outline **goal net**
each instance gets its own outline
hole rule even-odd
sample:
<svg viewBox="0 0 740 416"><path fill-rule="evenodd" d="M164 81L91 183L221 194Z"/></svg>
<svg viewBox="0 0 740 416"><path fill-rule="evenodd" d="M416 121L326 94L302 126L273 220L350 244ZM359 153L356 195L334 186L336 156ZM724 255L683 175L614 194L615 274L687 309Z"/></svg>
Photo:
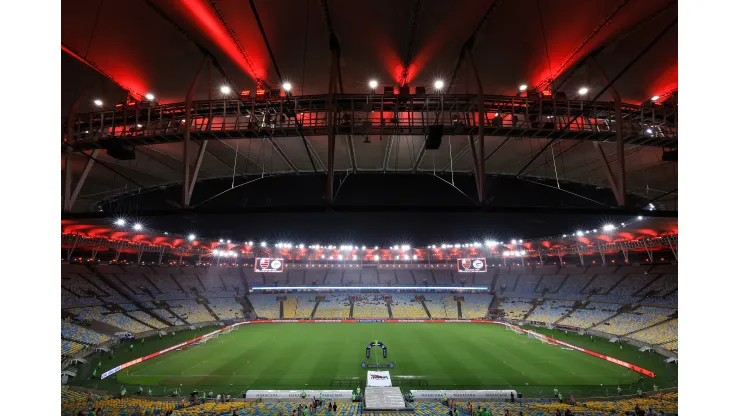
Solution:
<svg viewBox="0 0 740 416"><path fill-rule="evenodd" d="M517 334L522 335L525 333L520 329L516 327L507 325L506 328L509 331L511 331Z"/></svg>
<svg viewBox="0 0 740 416"><path fill-rule="evenodd" d="M527 332L527 337L532 339L536 339L540 341L544 344L550 344L551 342L544 335L537 333L531 332Z"/></svg>

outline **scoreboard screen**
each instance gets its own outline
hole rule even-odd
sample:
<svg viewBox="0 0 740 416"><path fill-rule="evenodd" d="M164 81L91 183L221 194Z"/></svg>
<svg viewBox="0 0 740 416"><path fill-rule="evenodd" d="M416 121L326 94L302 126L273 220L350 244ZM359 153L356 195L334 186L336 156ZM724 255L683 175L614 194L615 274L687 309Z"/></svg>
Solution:
<svg viewBox="0 0 740 416"><path fill-rule="evenodd" d="M458 272L486 272L486 262L485 258L467 258L463 259L457 259Z"/></svg>
<svg viewBox="0 0 740 416"><path fill-rule="evenodd" d="M255 272L272 273L278 273L283 272L284 266L284 259L280 258L255 258Z"/></svg>

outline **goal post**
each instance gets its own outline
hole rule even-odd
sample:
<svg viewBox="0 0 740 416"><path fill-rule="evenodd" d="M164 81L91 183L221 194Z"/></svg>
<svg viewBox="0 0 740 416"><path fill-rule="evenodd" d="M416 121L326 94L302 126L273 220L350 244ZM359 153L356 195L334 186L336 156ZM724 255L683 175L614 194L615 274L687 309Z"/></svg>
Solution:
<svg viewBox="0 0 740 416"><path fill-rule="evenodd" d="M547 337L541 334L534 332L527 332L527 337L531 339L536 339L538 340L544 344L551 344Z"/></svg>
<svg viewBox="0 0 740 416"><path fill-rule="evenodd" d="M512 325L507 325L506 328L506 330L511 331L515 333L521 335L525 333L520 329Z"/></svg>

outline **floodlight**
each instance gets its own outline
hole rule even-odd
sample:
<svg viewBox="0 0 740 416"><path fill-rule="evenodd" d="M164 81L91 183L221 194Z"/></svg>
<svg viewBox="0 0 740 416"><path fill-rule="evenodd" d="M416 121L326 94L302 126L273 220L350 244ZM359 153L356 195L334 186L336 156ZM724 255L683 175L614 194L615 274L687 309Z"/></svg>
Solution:
<svg viewBox="0 0 740 416"><path fill-rule="evenodd" d="M225 241L223 239L219 239L219 243L223 243Z"/></svg>
<svg viewBox="0 0 740 416"><path fill-rule="evenodd" d="M136 126L137 128L141 128L144 126L140 124L137 124Z"/></svg>
<svg viewBox="0 0 740 416"><path fill-rule="evenodd" d="M603 231L607 232L611 231L615 229L615 226L612 224L607 224L602 227Z"/></svg>
<svg viewBox="0 0 740 416"><path fill-rule="evenodd" d="M373 79L369 81L369 87L374 90L375 89L377 88L378 84L378 82L374 79Z"/></svg>
<svg viewBox="0 0 740 416"><path fill-rule="evenodd" d="M227 240L227 244L231 244L231 240Z"/></svg>
<svg viewBox="0 0 740 416"><path fill-rule="evenodd" d="M521 244L523 242L522 238L521 240L520 238L518 242Z"/></svg>
<svg viewBox="0 0 740 416"><path fill-rule="evenodd" d="M516 239L512 239L511 242L511 244L516 244L517 243Z"/></svg>
<svg viewBox="0 0 740 416"><path fill-rule="evenodd" d="M380 255L375 255L374 258L374 260L378 261L380 257L378 256Z"/></svg>
<svg viewBox="0 0 740 416"><path fill-rule="evenodd" d="M190 234L188 237L188 240L192 241L195 240L196 236L194 234Z"/></svg>
<svg viewBox="0 0 740 416"><path fill-rule="evenodd" d="M116 220L115 223L118 226L124 226L126 222L125 219L121 218L120 218Z"/></svg>
<svg viewBox="0 0 740 416"><path fill-rule="evenodd" d="M284 82L282 86L283 90L287 92L290 92L292 88L292 84L289 82Z"/></svg>
<svg viewBox="0 0 740 416"><path fill-rule="evenodd" d="M658 100L659 100L660 97L658 95L654 95L656 96L651 97L651 101L655 101L654 102Z"/></svg>
<svg viewBox="0 0 740 416"><path fill-rule="evenodd" d="M519 87L519 91L522 92L526 90L528 86L525 84L521 84Z"/></svg>
<svg viewBox="0 0 740 416"><path fill-rule="evenodd" d="M437 90L441 90L444 86L444 82L441 80L436 80L434 83L434 88Z"/></svg>
<svg viewBox="0 0 740 416"><path fill-rule="evenodd" d="M653 132L654 131L650 128L648 128L647 130L646 128L646 133L648 134L652 134Z"/></svg>
<svg viewBox="0 0 740 416"><path fill-rule="evenodd" d="M142 229L144 227L139 223L135 223L137 224L134 224L133 228L138 231Z"/></svg>
<svg viewBox="0 0 740 416"><path fill-rule="evenodd" d="M103 101L99 99L96 99L92 102L97 106L102 107L103 105Z"/></svg>
<svg viewBox="0 0 740 416"><path fill-rule="evenodd" d="M584 232L579 230L579 231L576 232L576 235L580 237L582 237L584 234Z"/></svg>
<svg viewBox="0 0 740 416"><path fill-rule="evenodd" d="M586 95L588 92L589 91L587 87L582 87L578 90L578 94L581 95Z"/></svg>
<svg viewBox="0 0 740 416"><path fill-rule="evenodd" d="M220 87L220 92L225 95L230 93L231 92L231 88L227 85L225 85Z"/></svg>
<svg viewBox="0 0 740 416"><path fill-rule="evenodd" d="M147 93L145 96L146 99L150 101L154 100L155 96L151 93Z"/></svg>
<svg viewBox="0 0 740 416"><path fill-rule="evenodd" d="M644 218L642 216L637 216L639 217L636 219L641 220Z"/></svg>
<svg viewBox="0 0 740 416"><path fill-rule="evenodd" d="M417 255L413 255L413 260L417 260L418 258L418 256Z"/></svg>
<svg viewBox="0 0 740 416"><path fill-rule="evenodd" d="M565 238L568 236L565 234L563 234L562 237Z"/></svg>
<svg viewBox="0 0 740 416"><path fill-rule="evenodd" d="M247 244L250 246L254 245L253 244L252 240L251 242L250 240Z"/></svg>
<svg viewBox="0 0 740 416"><path fill-rule="evenodd" d="M261 247L266 247L267 243L263 241L263 242L260 243Z"/></svg>

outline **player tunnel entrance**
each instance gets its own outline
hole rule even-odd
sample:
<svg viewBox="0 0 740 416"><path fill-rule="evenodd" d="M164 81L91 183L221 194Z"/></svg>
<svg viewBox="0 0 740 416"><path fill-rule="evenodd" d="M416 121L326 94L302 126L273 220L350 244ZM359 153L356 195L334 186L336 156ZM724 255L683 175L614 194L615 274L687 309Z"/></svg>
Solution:
<svg viewBox="0 0 740 416"><path fill-rule="evenodd" d="M376 341L369 343L367 347L366 348L366 358L370 358L371 349L374 347L378 347L382 348L383 358L387 358L387 348L383 343L376 340Z"/></svg>

